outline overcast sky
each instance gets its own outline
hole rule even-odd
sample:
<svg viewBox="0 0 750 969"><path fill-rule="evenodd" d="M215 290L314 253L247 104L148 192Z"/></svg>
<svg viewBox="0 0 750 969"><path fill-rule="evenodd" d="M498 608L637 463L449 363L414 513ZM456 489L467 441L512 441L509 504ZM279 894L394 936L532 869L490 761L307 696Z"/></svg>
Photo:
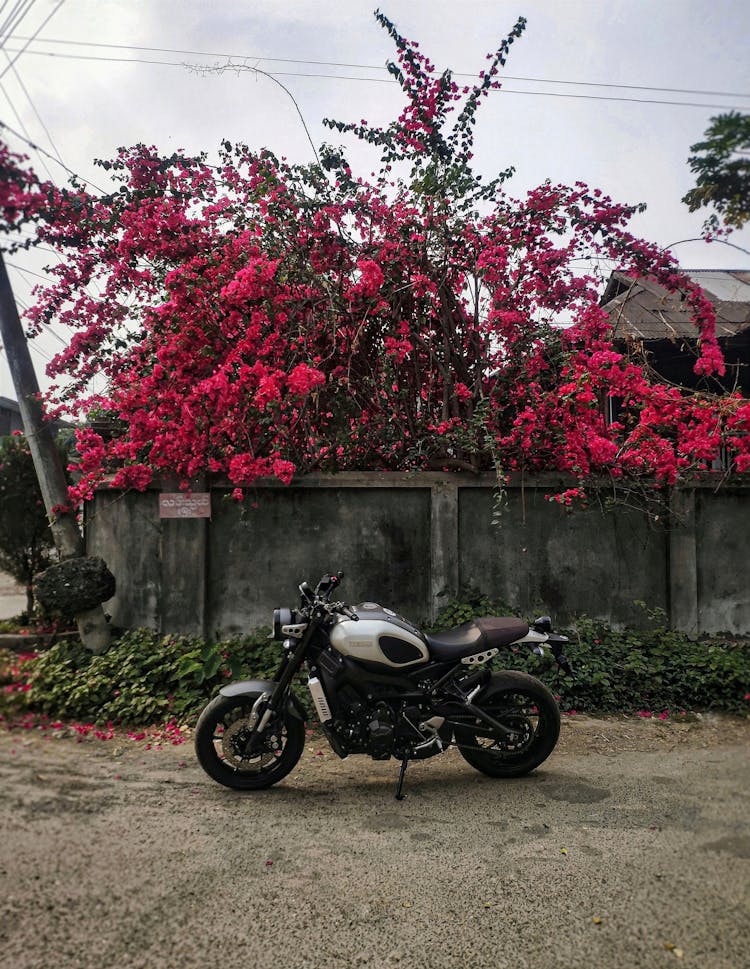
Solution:
<svg viewBox="0 0 750 969"><path fill-rule="evenodd" d="M313 155L291 98L270 80L246 71L204 75L184 65L225 65L227 56L275 74L294 94L315 143L334 138L321 124L322 117L385 124L401 110L400 88L387 80L383 65L393 52L388 37L373 20L373 0L225 0L220 4L179 0L0 0L0 24L14 10L27 13L4 45L12 60L50 14L54 14L11 69L6 54L0 54L0 120L23 132L78 173L104 186L106 175L91 159L112 157L118 146L144 142L163 150L212 151L222 138L268 147L294 161L310 161ZM518 171L507 190L517 196L546 179L571 183L579 179L603 189L619 201L648 203L647 212L632 223L636 233L665 246L700 234L703 214L691 215L679 199L692 186L686 158L714 115L730 108L750 110L750 4L745 0L472 0L385 0L381 9L442 68L474 74L521 14L529 20L526 34L512 48L502 92L490 95L479 116L475 157L477 170L489 176L512 164ZM725 246L691 243L673 250L685 268L750 268L750 256ZM19 299L29 302L30 271L42 273L49 254L14 255L11 279ZM35 343L34 358L43 387L45 359L61 347L48 333ZM371 169L364 149L349 144L354 170L366 176ZM6 364L0 356L0 394L15 397ZM750 230L731 236L735 244L750 250ZM54 180L64 182L64 169L45 159ZM149 51L92 45L122 45L165 49ZM37 153L27 148L41 174L46 175ZM14 149L25 147L16 137L7 137ZM684 101L696 106L653 103Z"/></svg>

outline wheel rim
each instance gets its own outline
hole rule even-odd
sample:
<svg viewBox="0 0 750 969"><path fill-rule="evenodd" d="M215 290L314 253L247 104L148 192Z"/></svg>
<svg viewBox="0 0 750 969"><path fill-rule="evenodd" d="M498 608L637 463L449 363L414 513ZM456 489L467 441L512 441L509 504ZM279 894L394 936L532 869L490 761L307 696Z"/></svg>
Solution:
<svg viewBox="0 0 750 969"><path fill-rule="evenodd" d="M282 757L288 738L285 724L280 719L270 721L263 734L260 749L248 754L247 746L256 718L252 713L252 707L246 703L231 708L221 715L214 726L212 740L216 757L232 770L238 773L256 774L273 769Z"/></svg>

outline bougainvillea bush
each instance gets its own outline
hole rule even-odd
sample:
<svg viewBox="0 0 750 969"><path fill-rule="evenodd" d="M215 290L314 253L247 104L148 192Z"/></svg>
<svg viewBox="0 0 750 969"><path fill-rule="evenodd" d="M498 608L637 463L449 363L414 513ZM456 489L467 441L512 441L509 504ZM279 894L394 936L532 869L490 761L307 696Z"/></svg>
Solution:
<svg viewBox="0 0 750 969"><path fill-rule="evenodd" d="M0 201L8 229L32 220L38 240L64 254L26 318L33 333L50 321L71 328L72 340L47 369L57 382L47 403L92 423L78 433L79 477L72 498L82 500L109 474L113 486L145 489L156 473L175 474L186 483L204 473L228 476L239 499L257 478L271 475L287 483L295 473L355 469L493 469L499 472L556 470L572 474L581 485L556 497L566 504L584 495L588 479L604 476L624 485L646 480L670 484L709 467L723 446L730 448L736 472L750 470L750 403L740 397L688 393L654 381L644 366L614 349L610 322L599 304L600 280L584 268L602 256L634 276L652 276L670 290L682 292L698 336L697 373L723 373L712 306L666 253L627 231L636 207L616 203L594 188L545 183L518 200L505 192L509 171L486 183L471 168L474 127L480 102L496 87L511 46L525 30L522 18L493 54L474 85L459 87L448 71L442 73L380 13L376 16L397 47L390 69L404 93L405 109L388 128L328 121L331 130L366 141L380 156L379 170L367 180L353 174L342 149L323 145L316 165L291 165L267 151L224 141L216 156L163 155L144 144L121 150L113 161L99 162L115 181L116 191L99 198L75 182L64 190L40 181L6 149ZM608 396L621 402L617 422L604 419ZM92 393L92 376L103 375L106 391Z"/></svg>

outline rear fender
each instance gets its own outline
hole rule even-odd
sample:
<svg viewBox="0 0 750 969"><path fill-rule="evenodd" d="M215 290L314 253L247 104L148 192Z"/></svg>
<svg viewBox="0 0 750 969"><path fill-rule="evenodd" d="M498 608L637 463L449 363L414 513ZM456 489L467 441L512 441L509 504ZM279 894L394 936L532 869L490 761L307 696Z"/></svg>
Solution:
<svg viewBox="0 0 750 969"><path fill-rule="evenodd" d="M228 697L247 695L256 697L264 693L271 694L277 685L274 681L258 680L244 680L230 683L222 687L219 691L221 695ZM287 700L287 708L290 714L297 719L306 721L306 713L299 699L290 690Z"/></svg>
<svg viewBox="0 0 750 969"><path fill-rule="evenodd" d="M546 643L550 638L549 634L542 633L532 629L530 629L527 635L517 640L509 645L513 646L526 643L537 645L536 644Z"/></svg>

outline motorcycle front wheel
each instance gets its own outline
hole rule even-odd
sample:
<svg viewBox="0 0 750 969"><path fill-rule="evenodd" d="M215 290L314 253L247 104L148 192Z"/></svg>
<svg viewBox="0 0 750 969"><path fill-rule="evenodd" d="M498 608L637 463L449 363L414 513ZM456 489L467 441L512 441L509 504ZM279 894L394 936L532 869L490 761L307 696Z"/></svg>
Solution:
<svg viewBox="0 0 750 969"><path fill-rule="evenodd" d="M512 671L494 673L489 684L473 703L510 730L510 734L496 732L494 736L486 736L493 730L478 719L454 731L459 752L472 767L492 777L520 777L532 771L550 755L558 740L560 729L560 712L554 696L543 683L528 674Z"/></svg>
<svg viewBox="0 0 750 969"><path fill-rule="evenodd" d="M268 723L257 747L249 753L248 744L253 725L252 709L258 695L225 697L220 694L211 701L200 715L195 732L195 748L198 761L207 774L220 784L237 790L255 790L267 788L284 778L295 766L303 752L305 736L304 723L286 710Z"/></svg>

